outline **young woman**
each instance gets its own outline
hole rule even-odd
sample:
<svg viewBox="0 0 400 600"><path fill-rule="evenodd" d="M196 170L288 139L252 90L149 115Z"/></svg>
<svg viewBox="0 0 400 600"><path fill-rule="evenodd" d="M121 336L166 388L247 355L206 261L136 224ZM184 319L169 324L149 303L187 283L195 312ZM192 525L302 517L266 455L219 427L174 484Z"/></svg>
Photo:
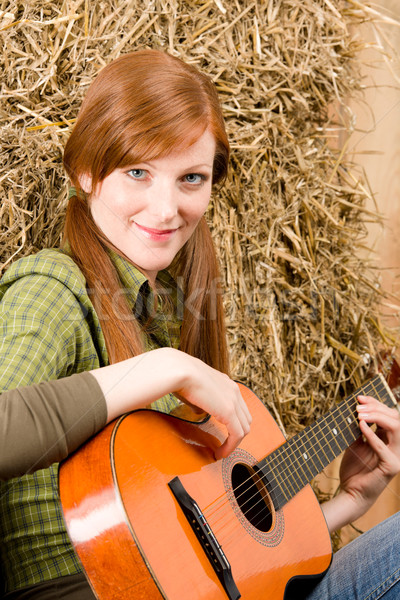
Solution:
<svg viewBox="0 0 400 600"><path fill-rule="evenodd" d="M208 77L165 53L147 50L125 55L103 69L89 89L65 151L64 163L75 190L70 198L65 225L65 245L62 250L45 250L12 265L1 281L3 336L0 348L0 387L5 390L91 370L102 386L111 374L117 385L129 360L133 361L133 395L121 409L150 406L168 413L182 400L212 414L227 426L227 439L217 452L217 458L227 456L249 430L251 418L235 384L230 380L217 263L210 233L203 216L210 199L212 184L221 182L226 175L229 147L215 89ZM64 528L57 495L57 465L3 483L1 497L3 564L7 598L94 598ZM400 423L397 413L369 398L360 399L361 427L368 443L356 445L343 464L341 493L324 506L328 525L332 530L364 513L400 467ZM340 567L328 572L336 579L335 592L340 594ZM376 421L385 442L365 425ZM391 561L385 561L385 571L378 583L393 576L387 573ZM324 589L318 598L327 598Z"/></svg>

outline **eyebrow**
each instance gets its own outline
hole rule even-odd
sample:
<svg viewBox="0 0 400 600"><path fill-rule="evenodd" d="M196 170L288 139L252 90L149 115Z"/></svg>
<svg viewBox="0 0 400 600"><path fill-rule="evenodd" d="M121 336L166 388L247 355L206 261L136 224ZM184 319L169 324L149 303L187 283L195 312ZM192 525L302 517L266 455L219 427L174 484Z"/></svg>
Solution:
<svg viewBox="0 0 400 600"><path fill-rule="evenodd" d="M194 170L199 169L205 167L211 169L213 168L213 164L203 163L195 165L191 166L190 166L186 169L182 169L186 171L189 170Z"/></svg>
<svg viewBox="0 0 400 600"><path fill-rule="evenodd" d="M212 164L206 163L200 163L195 165L191 165L186 168L181 169L184 172L192 172L198 169L205 168L212 170L213 168L213 162ZM141 166L147 167L145 166L151 166L151 161L138 161L137 163L133 163L130 165L125 166L127 167L123 167L123 169L130 168L141 168Z"/></svg>

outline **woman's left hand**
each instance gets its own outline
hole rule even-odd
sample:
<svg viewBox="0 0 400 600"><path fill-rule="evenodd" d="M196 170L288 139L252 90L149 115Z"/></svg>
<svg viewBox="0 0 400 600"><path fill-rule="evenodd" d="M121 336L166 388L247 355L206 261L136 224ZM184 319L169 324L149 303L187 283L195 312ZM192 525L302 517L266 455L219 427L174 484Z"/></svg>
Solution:
<svg viewBox="0 0 400 600"><path fill-rule="evenodd" d="M341 490L350 496L354 502L357 516L361 516L374 502L393 477L400 472L400 414L396 408L390 408L370 396L359 396L357 408L360 428L363 435L350 446L344 454L340 469ZM368 424L376 424L377 427L375 433Z"/></svg>

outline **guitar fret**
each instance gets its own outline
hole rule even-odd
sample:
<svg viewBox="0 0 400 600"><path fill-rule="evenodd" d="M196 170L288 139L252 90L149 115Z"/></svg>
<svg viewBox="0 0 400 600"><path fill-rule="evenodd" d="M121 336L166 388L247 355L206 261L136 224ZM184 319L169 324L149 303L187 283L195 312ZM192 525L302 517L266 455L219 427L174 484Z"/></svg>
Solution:
<svg viewBox="0 0 400 600"><path fill-rule="evenodd" d="M325 454L327 460L323 462L325 468L336 457L336 455L333 451L330 444L328 442L326 434L323 427L319 426L323 418L320 418L315 425L315 427L318 427L318 431L320 436L323 441L324 454Z"/></svg>
<svg viewBox="0 0 400 600"><path fill-rule="evenodd" d="M316 443L314 443L313 447L315 450L316 455L321 465L320 469L316 467L316 474L320 472L327 465L326 461L321 456L321 451L318 451L317 444L320 450L322 450L326 460L327 458L326 449L328 452L328 447L326 444L326 439L320 426L320 421L315 422L310 428L310 435L312 431L313 439ZM319 437L325 439L325 445L321 444Z"/></svg>
<svg viewBox="0 0 400 600"><path fill-rule="evenodd" d="M359 435L359 429L357 419L355 418L356 410L356 399L352 397L350 401L346 401L346 405L343 414L343 420L348 431L347 437L350 443L356 440Z"/></svg>
<svg viewBox="0 0 400 600"><path fill-rule="evenodd" d="M315 438L319 446L320 450L318 454L322 467L322 469L326 467L334 458L334 453L330 449L326 442L326 438L324 434L323 429L314 425L315 433Z"/></svg>
<svg viewBox="0 0 400 600"><path fill-rule="evenodd" d="M307 442L307 438L304 434L305 432L304 433L297 437L299 443L298 446L298 450L300 454L300 458L304 475L303 487L307 483L314 477L315 470L315 466L312 459L313 450L311 446ZM311 468L310 459L314 468L314 469ZM306 470L308 471L308 475L306 474Z"/></svg>
<svg viewBox="0 0 400 600"><path fill-rule="evenodd" d="M303 457L300 448L296 445L297 441L296 438L292 438L288 443L288 447L292 450L295 460L296 464L295 479L294 486L295 484L296 494L303 487L306 480L306 478L303 467Z"/></svg>
<svg viewBox="0 0 400 600"><path fill-rule="evenodd" d="M289 490L290 494L296 494L298 490L295 480L298 471L294 463L291 459L292 454L290 454L290 444L285 444L281 449L280 455L282 459L285 463L286 467L290 469L290 477L286 477L286 481L292 490Z"/></svg>
<svg viewBox="0 0 400 600"><path fill-rule="evenodd" d="M370 395L391 406L395 403L391 392L382 376L377 374L373 379L335 407L327 414L282 445L256 465L264 474L268 489L273 493L273 501L276 508L280 508L348 447L360 434L356 409L358 395Z"/></svg>
<svg viewBox="0 0 400 600"><path fill-rule="evenodd" d="M336 456L341 453L343 449L341 445L337 436L339 435L339 427L334 418L331 412L327 417L328 430L327 431L327 440L329 444ZM333 446L332 442L334 442L336 447L336 451Z"/></svg>

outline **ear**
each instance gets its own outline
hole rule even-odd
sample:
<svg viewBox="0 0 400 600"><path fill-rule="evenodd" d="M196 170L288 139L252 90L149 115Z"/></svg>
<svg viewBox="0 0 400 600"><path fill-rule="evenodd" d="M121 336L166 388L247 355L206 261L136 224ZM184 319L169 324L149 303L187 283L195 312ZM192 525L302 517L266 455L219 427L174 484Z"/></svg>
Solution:
<svg viewBox="0 0 400 600"><path fill-rule="evenodd" d="M86 194L90 194L92 190L92 179L91 175L85 173L78 176L79 183L81 188Z"/></svg>

